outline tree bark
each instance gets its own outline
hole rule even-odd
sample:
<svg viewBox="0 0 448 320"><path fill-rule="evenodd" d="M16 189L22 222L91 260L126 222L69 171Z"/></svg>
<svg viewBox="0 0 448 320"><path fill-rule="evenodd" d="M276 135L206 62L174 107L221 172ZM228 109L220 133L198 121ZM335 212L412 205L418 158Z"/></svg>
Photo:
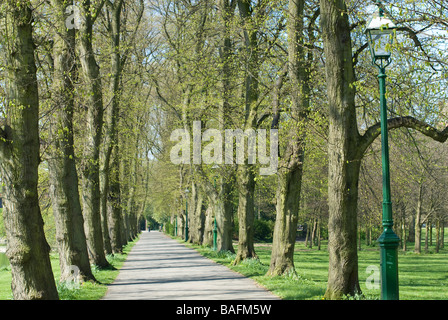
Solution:
<svg viewBox="0 0 448 320"><path fill-rule="evenodd" d="M440 233L440 247L442 250L445 246L445 222L442 218L441 226L439 227L441 228Z"/></svg>
<svg viewBox="0 0 448 320"><path fill-rule="evenodd" d="M109 29L111 54L110 55L111 80L110 84L111 106L106 113L104 136L102 166L100 179L101 185L101 213L103 225L105 248L106 252L111 251L112 253L121 252L123 243L122 236L122 220L120 216L120 187L119 162L111 160L111 155L113 151L119 153L118 125L119 121L121 90L120 86L122 77L123 63L120 51L121 49L121 16L123 4L123 0L108 3L110 14ZM114 235L114 240L108 230ZM114 226L109 224L114 222ZM112 170L116 171L113 174ZM112 175L114 176L112 182Z"/></svg>
<svg viewBox="0 0 448 320"><path fill-rule="evenodd" d="M73 100L75 65L75 29L67 29L65 21L66 7L71 4L62 0L53 0L52 3L57 19L56 31L54 35L53 55L54 59L53 86L52 92L55 115L50 119L51 145L48 150L50 155L48 160L50 183L50 192L56 228L56 238L58 242L59 260L61 272L60 281L73 280L73 267L77 268L79 281L95 280L91 271L87 249L85 232L83 227L84 223L79 196L77 171L75 162L73 124L74 100Z"/></svg>
<svg viewBox="0 0 448 320"><path fill-rule="evenodd" d="M213 209L211 205L209 205L205 213L204 233L203 244L204 245L213 246L213 232L214 222Z"/></svg>
<svg viewBox="0 0 448 320"><path fill-rule="evenodd" d="M80 60L87 91L87 96L86 134L83 153L82 170L83 177L82 182L82 197L83 211L85 223L84 224L87 241L89 255L91 263L96 265L101 268L105 268L110 267L105 255L103 237L100 209L101 205L100 195L99 172L99 161L100 147L103 124L103 108L102 83L100 75L99 66L96 61L92 43L93 39L93 25L96 18L96 14L101 11L91 6L90 1L84 1L81 10L84 20L79 31L80 33L79 49L80 53ZM92 15L92 11L97 12Z"/></svg>
<svg viewBox="0 0 448 320"><path fill-rule="evenodd" d="M442 218L441 225L441 237L440 235L441 239L440 248L442 249L444 248L444 244L445 230L445 222Z"/></svg>
<svg viewBox="0 0 448 320"><path fill-rule="evenodd" d="M287 146L281 158L277 174L276 217L270 266L267 274L273 276L291 272L295 272L293 259L295 246L302 179L305 144L305 136L304 125L309 107L309 74L305 55L303 34L304 26L304 16L305 0L289 0L288 12L288 73L291 84L291 115L293 123L288 127ZM272 126L277 127L275 117Z"/></svg>
<svg viewBox="0 0 448 320"><path fill-rule="evenodd" d="M131 174L131 163L129 158L128 143L124 138L120 145L119 143L120 149L119 158L119 162L120 182L121 180L120 189L120 200L122 212L123 221L122 240L124 245L131 240L130 224L129 213L127 205L129 197L129 177Z"/></svg>
<svg viewBox="0 0 448 320"><path fill-rule="evenodd" d="M222 85L222 100L219 107L219 129L223 132L231 127L233 114L234 111L231 104L232 88L231 80L233 76L232 67L232 53L231 26L235 11L237 1L231 0L218 0L218 6L220 13L220 20L222 24L222 49L220 52L220 61L222 65L221 71L222 75L221 81ZM234 252L232 241L233 233L233 205L230 198L231 191L234 187L234 183L235 171L231 168L227 168L221 172L221 178L216 180L218 184L215 190L217 194L216 198L210 198L211 202L221 202L217 206L222 206L222 213L216 216L216 210L214 210L218 228L218 243L222 244L218 246L218 250ZM212 219L212 230L214 226L214 222ZM213 232L212 235L212 245L213 243Z"/></svg>
<svg viewBox="0 0 448 320"><path fill-rule="evenodd" d="M221 197L220 197L214 201L214 213L217 220L218 235L217 242L217 252L226 251L235 252L232 242L233 226L232 228L233 219L232 204L227 198L230 193L223 193Z"/></svg>
<svg viewBox="0 0 448 320"><path fill-rule="evenodd" d="M259 70L258 47L256 22L253 16L253 9L249 1L238 1L240 15L243 21L245 38L245 46L247 57L246 65L245 88L245 114L244 129L256 129L257 125L258 97L259 93L258 74ZM236 258L234 262L236 264L247 258L256 258L253 235L254 211L253 203L255 188L254 171L254 165L248 163L246 158L244 164L239 164L237 171L237 184L239 200L238 203L239 235L238 250Z"/></svg>
<svg viewBox="0 0 448 320"><path fill-rule="evenodd" d="M294 271L294 263L293 259L298 217L298 196L300 193L300 188L301 184L296 182L300 181L302 172L301 170L290 170L286 174L282 172L278 173L278 180L276 197L277 201L276 208L277 213L274 231L273 242L270 266L267 275L273 276L280 275Z"/></svg>
<svg viewBox="0 0 448 320"><path fill-rule="evenodd" d="M406 220L403 216L402 221L402 239L401 237L402 243L402 250L405 251L407 250L406 231Z"/></svg>
<svg viewBox="0 0 448 320"><path fill-rule="evenodd" d="M255 184L253 168L251 167L244 167L246 168L239 167L237 175L238 175L239 200L238 205L238 219L239 225L238 250L234 265L238 264L243 260L250 258L257 258L254 246L254 220L255 216L254 207L254 196Z"/></svg>
<svg viewBox="0 0 448 320"><path fill-rule="evenodd" d="M136 132L133 137L134 141L133 148L130 150L134 150L134 154L130 160L130 170L128 178L129 188L127 202L127 208L129 223L130 241L136 238L138 233L137 229L138 213L136 202L136 197L137 185L138 181L137 179L139 163L138 159L139 151L138 147L139 143L139 136ZM137 120L137 127L141 128L140 120Z"/></svg>
<svg viewBox="0 0 448 320"><path fill-rule="evenodd" d="M190 229L189 227L191 241L192 243L201 245L203 240L205 217L203 209L203 196L200 189L196 183L192 182L192 188L191 186L192 196L192 200L190 220L191 222Z"/></svg>
<svg viewBox="0 0 448 320"><path fill-rule="evenodd" d="M318 250L321 250L321 221L319 218L317 226L317 244ZM360 248L361 250L361 247Z"/></svg>
<svg viewBox="0 0 448 320"><path fill-rule="evenodd" d="M30 2L23 0L18 1L6 0L6 21L8 29L7 45L3 49L7 50L6 79L7 99L5 107L6 120L0 131L1 138L0 149L0 166L2 175L4 207L3 215L8 243L6 254L10 262L12 279L11 286L14 299L19 300L57 300L58 296L49 256L50 248L45 237L42 218L38 201L38 190L39 140L39 99L34 52L32 11Z"/></svg>
<svg viewBox="0 0 448 320"><path fill-rule="evenodd" d="M408 227L408 234L407 241L410 242L415 242L415 216L411 216L410 219Z"/></svg>
<svg viewBox="0 0 448 320"><path fill-rule="evenodd" d="M121 253L124 245L128 242L124 235L124 223L122 214L121 197L120 171L119 156L119 148L118 144L115 144L112 150L111 157L111 164L109 172L109 183L107 205L107 216L109 220L110 236L112 254Z"/></svg>
<svg viewBox="0 0 448 320"><path fill-rule="evenodd" d="M421 253L421 217L422 211L423 191L423 182L421 182L419 188L418 198L417 205L415 220L415 228L414 226L415 234L415 243L414 252L419 253Z"/></svg>
<svg viewBox="0 0 448 320"><path fill-rule="evenodd" d="M329 257L329 272L327 289L324 298L329 299L339 299L344 295L354 295L360 291L358 276L357 236L357 212L358 184L361 159L361 155L358 148L359 136L356 119L354 78L350 29L345 2L341 0L332 1L321 0L321 23L326 63L327 94L329 102L329 139L328 143L329 171L328 187L329 191L329 239L328 243Z"/></svg>
<svg viewBox="0 0 448 320"><path fill-rule="evenodd" d="M436 222L436 238L435 249L435 253L439 253L440 245L440 219L437 219Z"/></svg>

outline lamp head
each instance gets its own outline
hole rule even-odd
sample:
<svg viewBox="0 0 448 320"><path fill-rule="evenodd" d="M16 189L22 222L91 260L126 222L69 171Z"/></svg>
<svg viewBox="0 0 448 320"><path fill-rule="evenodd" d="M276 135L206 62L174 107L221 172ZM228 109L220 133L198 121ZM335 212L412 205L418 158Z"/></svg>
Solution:
<svg viewBox="0 0 448 320"><path fill-rule="evenodd" d="M365 30L366 36L367 34L368 43L373 63L378 66L383 67L387 66L391 61L391 56L390 47L393 42L394 38L394 34L396 29L396 25L389 18L384 16L383 10L379 8L379 11L373 14L369 21Z"/></svg>

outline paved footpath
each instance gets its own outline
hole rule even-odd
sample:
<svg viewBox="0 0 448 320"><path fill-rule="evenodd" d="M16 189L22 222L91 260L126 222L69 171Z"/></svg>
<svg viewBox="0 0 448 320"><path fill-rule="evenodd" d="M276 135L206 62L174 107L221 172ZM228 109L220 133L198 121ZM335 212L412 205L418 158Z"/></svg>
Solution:
<svg viewBox="0 0 448 320"><path fill-rule="evenodd" d="M263 288L257 285L254 281L239 274L202 256L193 249L188 248L160 232L154 231L148 232L144 231L140 234L140 239L131 250L115 282L110 285L103 300L240 300L275 300L279 298Z"/></svg>

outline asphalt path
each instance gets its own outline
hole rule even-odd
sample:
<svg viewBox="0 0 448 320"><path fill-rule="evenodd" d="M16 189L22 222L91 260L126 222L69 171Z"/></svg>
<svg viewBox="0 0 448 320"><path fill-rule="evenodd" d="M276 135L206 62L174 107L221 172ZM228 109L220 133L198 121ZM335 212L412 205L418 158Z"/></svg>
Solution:
<svg viewBox="0 0 448 320"><path fill-rule="evenodd" d="M237 273L202 256L194 250L189 248L158 231L143 231L141 235L139 241L134 245L116 279L108 288L104 300L278 300L279 298L260 286L256 282Z"/></svg>

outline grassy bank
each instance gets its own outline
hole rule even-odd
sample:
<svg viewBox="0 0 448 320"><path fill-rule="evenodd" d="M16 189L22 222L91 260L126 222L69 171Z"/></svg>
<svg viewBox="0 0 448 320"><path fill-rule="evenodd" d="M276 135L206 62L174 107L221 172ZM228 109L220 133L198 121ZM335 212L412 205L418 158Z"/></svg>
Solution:
<svg viewBox="0 0 448 320"><path fill-rule="evenodd" d="M138 239L136 239L125 246L122 254L119 254L107 256L108 262L116 269L112 270L100 270L94 267L92 269L94 275L98 282L99 283L85 282L78 286L69 285L59 282L60 271L58 254L53 251L50 255L51 262L54 275L58 288L59 296L61 300L99 300L104 296L107 290L107 285L113 282L117 276L128 254ZM0 270L0 300L7 300L12 299L11 284L11 272L9 267L4 268Z"/></svg>
<svg viewBox="0 0 448 320"><path fill-rule="evenodd" d="M206 247L189 245L203 255L240 273L253 279L280 297L287 300L315 300L322 299L326 288L328 273L328 255L325 243L320 250L306 248L303 243L297 243L294 258L297 275L270 277L265 276L270 262L271 244L256 244L255 248L259 258L258 260L252 259L235 266L231 265L236 255L231 253L217 253ZM444 248L439 254L431 253L416 254L399 250L399 267L400 299L405 300L448 300L448 249ZM368 266L380 267L379 248L367 247L359 251L359 276L361 289L364 295L363 299L380 299L380 289L371 287L373 275Z"/></svg>

